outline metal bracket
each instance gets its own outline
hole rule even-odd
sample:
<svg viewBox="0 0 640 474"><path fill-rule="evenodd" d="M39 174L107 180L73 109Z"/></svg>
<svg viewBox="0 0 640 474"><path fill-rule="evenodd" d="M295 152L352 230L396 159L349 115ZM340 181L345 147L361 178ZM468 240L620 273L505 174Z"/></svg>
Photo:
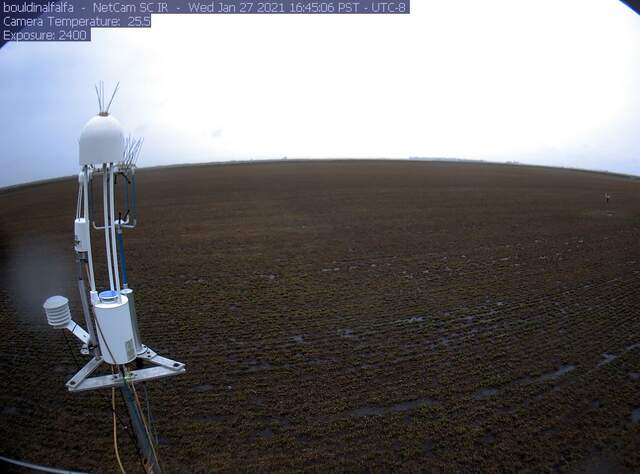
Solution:
<svg viewBox="0 0 640 474"><path fill-rule="evenodd" d="M78 391L84 391L103 388L118 387L123 385L127 382L137 383L180 374L185 372L184 368L178 371L167 369L163 367L153 367L133 371L128 374L127 380L120 374L108 375L89 378L79 385L74 388L69 388L69 391L75 392Z"/></svg>
<svg viewBox="0 0 640 474"><path fill-rule="evenodd" d="M87 378L92 373L103 363L103 359L100 357L95 357L91 360L79 371L66 383L66 385L70 391L74 391L78 389Z"/></svg>
<svg viewBox="0 0 640 474"><path fill-rule="evenodd" d="M171 370L178 371L185 367L184 363L179 362L163 357L159 355L154 351L150 348L145 346L147 350L139 354L138 354L137 358L141 360L146 360L156 365L160 366L165 367Z"/></svg>
<svg viewBox="0 0 640 474"><path fill-rule="evenodd" d="M160 356L148 347L147 350L139 355L137 359L146 360L155 365L154 367L135 370L128 372L126 378L120 374L116 374L93 377L88 377L105 361L100 357L95 357L90 361L65 384L70 392L77 392L103 388L108 388L121 386L128 382L137 383L181 374L186 372L185 364Z"/></svg>

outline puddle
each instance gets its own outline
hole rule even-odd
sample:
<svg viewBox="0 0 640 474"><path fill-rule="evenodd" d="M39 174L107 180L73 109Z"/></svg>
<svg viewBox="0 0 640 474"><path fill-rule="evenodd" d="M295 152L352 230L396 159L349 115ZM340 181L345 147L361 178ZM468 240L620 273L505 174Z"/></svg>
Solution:
<svg viewBox="0 0 640 474"><path fill-rule="evenodd" d="M568 373L574 370L576 366L572 364L566 364L561 366L557 371L545 373L537 377L527 377L517 380L514 384L525 384L538 383L552 380L556 380Z"/></svg>
<svg viewBox="0 0 640 474"><path fill-rule="evenodd" d="M598 367L608 364L617 358L618 356L613 354L607 353L603 353L602 356L604 359L604 360L598 363Z"/></svg>
<svg viewBox="0 0 640 474"><path fill-rule="evenodd" d="M388 406L372 405L368 405L344 412L343 413L332 418L332 420L353 417L357 418L371 416L380 416L386 413L401 413L413 410L422 406L429 405L435 405L439 403L437 401L429 398L421 398L419 399L411 400L402 402Z"/></svg>
<svg viewBox="0 0 640 474"><path fill-rule="evenodd" d="M432 454L434 445L433 441L429 439L427 439L424 444L424 448L425 454Z"/></svg>
<svg viewBox="0 0 640 474"><path fill-rule="evenodd" d="M422 322L426 319L425 318L424 316L412 316L414 317L409 317L411 318L397 320L396 323L411 323Z"/></svg>
<svg viewBox="0 0 640 474"><path fill-rule="evenodd" d="M567 472L574 474L613 474L623 472L622 467L616 460L608 455L599 452L595 452L579 464L577 468L574 468ZM554 471L557 472L565 472L561 470L559 465L556 465Z"/></svg>
<svg viewBox="0 0 640 474"><path fill-rule="evenodd" d="M314 438L306 434L299 434L294 437L298 440L298 442L304 445L308 445L314 442Z"/></svg>
<svg viewBox="0 0 640 474"><path fill-rule="evenodd" d="M274 435L273 430L269 427L267 427L257 433L257 436L262 438L266 438L268 439L273 437Z"/></svg>
<svg viewBox="0 0 640 474"><path fill-rule="evenodd" d="M556 380L568 373L574 370L576 366L572 364L568 364L566 365L562 365L557 371L544 374L538 377L535 381L540 382L551 380Z"/></svg>
<svg viewBox="0 0 640 474"><path fill-rule="evenodd" d="M290 424L289 419L285 417L281 416L270 416L265 419L272 424L278 424L279 426L283 428L287 428Z"/></svg>
<svg viewBox="0 0 640 474"><path fill-rule="evenodd" d="M249 400L253 405L264 407L266 404L263 398L259 397L255 392L249 394Z"/></svg>
<svg viewBox="0 0 640 474"><path fill-rule="evenodd" d="M616 217L618 218L622 218L626 217L626 213L607 210L601 210L595 210L585 211L581 213L581 216L588 218L600 219L605 218L605 219L610 218Z"/></svg>
<svg viewBox="0 0 640 474"><path fill-rule="evenodd" d="M259 371L268 370L272 368L272 365L267 362L259 362L254 360L250 360L249 362L249 366L247 369L248 372L255 372Z"/></svg>
<svg viewBox="0 0 640 474"><path fill-rule="evenodd" d="M629 373L630 378L634 380L640 380L640 373L634 372L630 372L632 373Z"/></svg>
<svg viewBox="0 0 640 474"><path fill-rule="evenodd" d="M432 405L436 404L436 401L431 399L426 398L422 398L416 400L401 402L397 404L391 405L388 409L389 412L402 412L412 410L418 408L423 405Z"/></svg>
<svg viewBox="0 0 640 474"><path fill-rule="evenodd" d="M381 407L373 406L366 406L356 409L352 410L346 413L347 416L354 417L377 416L385 414L385 408Z"/></svg>
<svg viewBox="0 0 640 474"><path fill-rule="evenodd" d="M199 385L193 388L194 391L199 392L204 392L213 390L214 388L212 385L208 384L202 384L204 385Z"/></svg>
<svg viewBox="0 0 640 474"><path fill-rule="evenodd" d="M498 394L498 389L492 388L486 388L478 391L473 395L473 399L480 400L492 397Z"/></svg>
<svg viewBox="0 0 640 474"><path fill-rule="evenodd" d="M297 335L292 337L292 340L297 343L303 343L304 341L304 337L301 335Z"/></svg>
<svg viewBox="0 0 640 474"><path fill-rule="evenodd" d="M632 423L640 423L640 408L635 408L631 413L631 419Z"/></svg>
<svg viewBox="0 0 640 474"><path fill-rule="evenodd" d="M491 433L486 433L481 439L482 444L487 445L493 444L495 441L496 440L495 435L494 435Z"/></svg>
<svg viewBox="0 0 640 474"><path fill-rule="evenodd" d="M207 283L207 279L203 277L201 277L197 278L191 279L184 281L183 285L206 284L204 283Z"/></svg>
<svg viewBox="0 0 640 474"><path fill-rule="evenodd" d="M345 328L347 329L338 329L336 332L336 333L339 337L346 338L352 338L354 337L353 332L351 329Z"/></svg>
<svg viewBox="0 0 640 474"><path fill-rule="evenodd" d="M194 419L198 421L211 422L224 422L226 419L226 417L219 415L198 415L200 416L195 416Z"/></svg>

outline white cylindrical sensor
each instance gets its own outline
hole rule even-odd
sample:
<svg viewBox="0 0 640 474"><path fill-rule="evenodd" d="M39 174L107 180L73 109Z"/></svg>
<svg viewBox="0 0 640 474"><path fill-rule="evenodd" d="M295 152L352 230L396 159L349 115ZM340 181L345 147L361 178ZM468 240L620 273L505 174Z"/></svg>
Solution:
<svg viewBox="0 0 640 474"><path fill-rule="evenodd" d="M66 327L71 320L68 298L61 296L53 296L48 298L43 305L47 318L49 324L55 328L62 329Z"/></svg>
<svg viewBox="0 0 640 474"><path fill-rule="evenodd" d="M128 300L126 296L116 296L104 295L107 293L116 293L114 292L101 292L99 301L94 306L97 325L97 330L100 348L102 357L107 363L115 365L124 364L130 362L136 358L136 353L129 304Z"/></svg>
<svg viewBox="0 0 640 474"><path fill-rule="evenodd" d="M146 351L146 347L141 343L137 319L135 304L135 300L132 288L123 288L120 293L128 298L130 310L132 326L133 330L134 338L134 343L137 355L145 351Z"/></svg>

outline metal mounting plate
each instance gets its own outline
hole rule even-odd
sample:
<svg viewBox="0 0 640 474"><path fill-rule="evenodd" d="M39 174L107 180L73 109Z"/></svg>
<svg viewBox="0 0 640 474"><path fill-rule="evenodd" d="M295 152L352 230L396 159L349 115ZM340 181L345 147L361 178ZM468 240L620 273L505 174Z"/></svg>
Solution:
<svg viewBox="0 0 640 474"><path fill-rule="evenodd" d="M69 391L75 392L91 390L102 388L118 387L125 383L125 378L120 374L115 374L89 378L73 388L69 387ZM180 370L171 370L160 366L155 367L136 370L129 373L129 381L136 383L177 375L185 372L184 367Z"/></svg>
<svg viewBox="0 0 640 474"><path fill-rule="evenodd" d="M154 367L135 370L128 372L128 381L134 383L157 379L181 374L186 372L185 364L161 356L151 349L146 347L146 351L138 355L138 359L147 361L156 366ZM125 384L125 379L120 373L116 374L93 377L88 377L105 361L100 357L94 357L65 384L70 392L76 392L104 388L109 388L119 386Z"/></svg>

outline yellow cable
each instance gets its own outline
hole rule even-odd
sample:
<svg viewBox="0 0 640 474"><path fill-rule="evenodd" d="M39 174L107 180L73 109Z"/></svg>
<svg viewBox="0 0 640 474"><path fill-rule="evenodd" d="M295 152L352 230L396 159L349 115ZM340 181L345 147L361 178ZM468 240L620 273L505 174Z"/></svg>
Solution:
<svg viewBox="0 0 640 474"><path fill-rule="evenodd" d="M115 407L115 387L112 387L112 406L113 428L113 437L115 454L118 462L119 467L122 473L122 474L126 474L126 472L121 461L118 448L117 437L117 429ZM113 367L112 372L113 374Z"/></svg>

